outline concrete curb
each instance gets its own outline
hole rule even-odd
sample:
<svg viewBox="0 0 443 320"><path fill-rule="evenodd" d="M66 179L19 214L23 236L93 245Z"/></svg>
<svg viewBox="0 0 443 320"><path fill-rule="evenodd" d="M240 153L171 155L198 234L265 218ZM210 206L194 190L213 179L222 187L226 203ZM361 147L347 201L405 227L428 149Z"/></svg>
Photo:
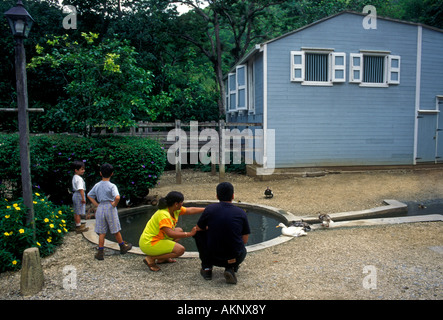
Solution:
<svg viewBox="0 0 443 320"><path fill-rule="evenodd" d="M318 217L308 216L301 217L277 208L269 206L246 203L234 203L241 207L242 205L263 208L267 209L270 213L286 220L286 222L295 220L299 222L302 218L304 222L312 223L311 230L333 229L344 227L373 226L391 224L420 222L443 221L443 215L436 214L405 217L364 219L354 220L360 218L365 218L387 214L399 213L407 211L407 205L396 200L389 199L383 201L386 205L370 209L355 211L328 214L335 223L328 228L323 227L319 222ZM252 252L274 246L294 239L295 238L282 235L278 237L267 241L245 247L248 252ZM86 225L90 229L86 232L83 232L83 236L89 241L98 245L98 235L94 232L95 224L95 220L87 220ZM116 242L105 240L105 247L114 250L119 250L119 246ZM198 258L198 252L186 252L179 258ZM146 255L134 243L133 248L128 252L133 254ZM187 200L188 203L196 202L213 203L218 201ZM355 219L350 221L344 220Z"/></svg>

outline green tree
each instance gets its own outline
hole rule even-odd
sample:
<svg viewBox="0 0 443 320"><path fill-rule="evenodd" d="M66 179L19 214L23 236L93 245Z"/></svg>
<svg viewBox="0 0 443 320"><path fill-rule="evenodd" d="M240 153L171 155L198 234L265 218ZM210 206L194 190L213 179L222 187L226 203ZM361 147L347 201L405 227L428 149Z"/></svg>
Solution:
<svg viewBox="0 0 443 320"><path fill-rule="evenodd" d="M36 46L37 56L33 57L28 65L29 70L32 71L42 66L48 66L57 70L65 82L64 93L55 106L46 112L45 117L53 123L58 125L58 130L78 132L90 137L94 127L100 126L110 128L126 127L135 125L135 117L144 117L153 121L166 105L163 98L159 104L157 98L149 96L153 86L151 73L137 66L136 60L137 54L134 48L128 45L127 41L113 40L109 39L99 43L97 42L98 34L92 33L82 33L85 43L70 42L67 35L63 36L57 36L47 40L45 44Z"/></svg>
<svg viewBox="0 0 443 320"><path fill-rule="evenodd" d="M268 8L282 2L284 0L244 0L240 1L230 0L177 0L172 2L181 3L193 8L193 12L182 16L180 19L180 36L194 45L207 57L212 64L216 82L216 88L218 95L217 101L220 115L224 114L225 108L223 71L225 52L229 52L233 59L233 63L227 66L227 70L242 57L253 44L267 37L263 35L264 30L260 28L258 22L260 17L265 16Z"/></svg>

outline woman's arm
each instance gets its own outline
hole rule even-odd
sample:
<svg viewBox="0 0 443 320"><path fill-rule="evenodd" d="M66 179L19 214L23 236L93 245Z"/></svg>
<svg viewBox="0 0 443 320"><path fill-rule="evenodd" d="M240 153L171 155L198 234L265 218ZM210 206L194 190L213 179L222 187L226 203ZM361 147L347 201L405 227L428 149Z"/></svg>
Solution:
<svg viewBox="0 0 443 320"><path fill-rule="evenodd" d="M186 207L186 212L182 215L188 215L199 214L203 212L205 208L197 207Z"/></svg>
<svg viewBox="0 0 443 320"><path fill-rule="evenodd" d="M197 228L195 227L194 226L190 232L178 231L171 229L173 228L163 227L162 229L166 234L169 237L175 239L179 239L184 238L191 237L195 235L197 231Z"/></svg>

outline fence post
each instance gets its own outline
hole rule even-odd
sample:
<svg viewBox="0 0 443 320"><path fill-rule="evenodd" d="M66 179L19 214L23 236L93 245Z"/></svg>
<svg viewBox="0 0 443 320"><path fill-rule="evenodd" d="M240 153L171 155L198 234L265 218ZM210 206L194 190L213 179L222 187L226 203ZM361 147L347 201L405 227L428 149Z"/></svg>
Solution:
<svg viewBox="0 0 443 320"><path fill-rule="evenodd" d="M224 167L225 159L225 121L220 119L219 124L219 182L224 182L225 180L225 165Z"/></svg>
<svg viewBox="0 0 443 320"><path fill-rule="evenodd" d="M181 121L179 120L175 120L175 135L176 133L175 141L178 142L178 147L176 151L176 158L175 156L176 161L175 166L176 164L176 181L177 185L182 183L181 166L181 155L182 149L180 136L181 130Z"/></svg>

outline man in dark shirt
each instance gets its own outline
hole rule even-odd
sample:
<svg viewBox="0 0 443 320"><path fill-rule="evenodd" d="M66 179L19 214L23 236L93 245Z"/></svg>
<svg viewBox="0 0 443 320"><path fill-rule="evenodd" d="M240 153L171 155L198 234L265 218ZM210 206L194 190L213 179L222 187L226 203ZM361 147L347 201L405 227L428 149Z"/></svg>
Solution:
<svg viewBox="0 0 443 320"><path fill-rule="evenodd" d="M238 270L239 265L246 258L246 251L245 244L247 243L250 232L248 220L245 212L240 208L233 205L232 201L234 197L234 188L230 182L222 182L217 187L217 197L220 202L208 205L202 214L197 224L198 232L194 237L196 242L202 267L200 274L207 280L212 279L212 270L213 266L225 267L224 277L227 283L234 284L238 282L235 274Z"/></svg>

